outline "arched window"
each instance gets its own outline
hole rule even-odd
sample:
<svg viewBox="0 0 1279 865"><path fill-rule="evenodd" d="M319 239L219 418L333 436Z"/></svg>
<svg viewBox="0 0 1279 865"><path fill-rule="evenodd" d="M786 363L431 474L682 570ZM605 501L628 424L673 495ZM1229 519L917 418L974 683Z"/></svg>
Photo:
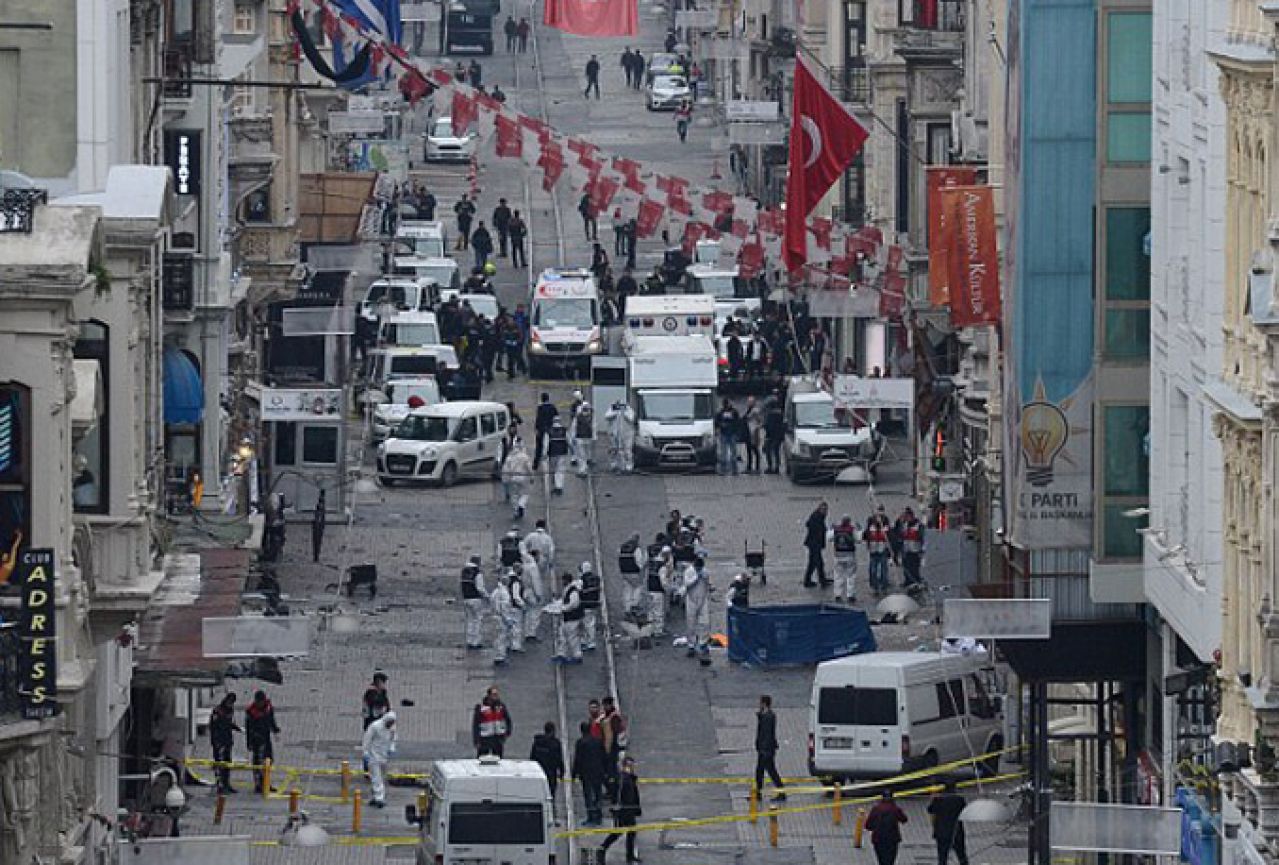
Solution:
<svg viewBox="0 0 1279 865"><path fill-rule="evenodd" d="M31 544L30 496L31 482L31 410L30 389L18 383L0 383L0 589L10 585L19 550Z"/></svg>
<svg viewBox="0 0 1279 865"><path fill-rule="evenodd" d="M97 363L97 375L89 379L99 390L92 403L95 418L75 442L73 453L72 478L72 498L74 511L81 513L103 513L108 509L109 439L109 327L95 319L80 323L80 332L74 347L74 356L77 361L89 361Z"/></svg>

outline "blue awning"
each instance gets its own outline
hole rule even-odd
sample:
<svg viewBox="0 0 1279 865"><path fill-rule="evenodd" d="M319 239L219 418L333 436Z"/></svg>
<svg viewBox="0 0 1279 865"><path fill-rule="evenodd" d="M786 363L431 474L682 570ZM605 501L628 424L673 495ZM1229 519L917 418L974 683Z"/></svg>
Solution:
<svg viewBox="0 0 1279 865"><path fill-rule="evenodd" d="M186 353L176 348L166 348L163 357L163 376L164 420L166 424L197 424L201 423L204 407L204 396L202 380L196 365Z"/></svg>

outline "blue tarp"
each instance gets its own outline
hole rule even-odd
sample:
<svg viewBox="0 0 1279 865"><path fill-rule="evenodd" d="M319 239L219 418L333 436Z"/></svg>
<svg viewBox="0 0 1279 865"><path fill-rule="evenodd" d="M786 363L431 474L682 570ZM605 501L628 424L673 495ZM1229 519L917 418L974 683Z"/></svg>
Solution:
<svg viewBox="0 0 1279 865"><path fill-rule="evenodd" d="M876 651L877 647L867 615L861 611L839 606L821 605L776 605L742 609L734 607L728 610L729 660L761 666L806 665L849 655Z"/></svg>
<svg viewBox="0 0 1279 865"><path fill-rule="evenodd" d="M197 424L201 423L204 406L204 392L200 374L191 358L184 352L176 348L166 348L163 357L163 371L164 423L169 424Z"/></svg>

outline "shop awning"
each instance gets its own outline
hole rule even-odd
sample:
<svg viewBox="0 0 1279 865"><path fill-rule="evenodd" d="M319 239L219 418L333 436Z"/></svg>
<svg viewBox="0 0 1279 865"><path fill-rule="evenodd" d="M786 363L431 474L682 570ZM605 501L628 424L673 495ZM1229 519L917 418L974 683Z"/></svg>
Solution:
<svg viewBox="0 0 1279 865"><path fill-rule="evenodd" d="M163 357L164 420L166 424L197 424L201 422L204 408L204 392L200 374L195 364L185 352L175 348L166 348Z"/></svg>

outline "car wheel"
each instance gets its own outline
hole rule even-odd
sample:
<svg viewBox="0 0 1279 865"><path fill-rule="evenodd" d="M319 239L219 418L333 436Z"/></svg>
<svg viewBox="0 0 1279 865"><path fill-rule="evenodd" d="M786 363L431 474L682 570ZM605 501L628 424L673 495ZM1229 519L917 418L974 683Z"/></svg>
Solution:
<svg viewBox="0 0 1279 865"><path fill-rule="evenodd" d="M789 480L794 483L798 483L801 479L800 471L792 464L788 461L786 470Z"/></svg>
<svg viewBox="0 0 1279 865"><path fill-rule="evenodd" d="M451 487L456 483L458 475L457 464L451 461L446 463L442 470L440 479L441 485L446 488Z"/></svg>
<svg viewBox="0 0 1279 865"><path fill-rule="evenodd" d="M939 765L939 754L934 750L930 750L925 753L923 760L923 768L928 769L933 769Z"/></svg>

